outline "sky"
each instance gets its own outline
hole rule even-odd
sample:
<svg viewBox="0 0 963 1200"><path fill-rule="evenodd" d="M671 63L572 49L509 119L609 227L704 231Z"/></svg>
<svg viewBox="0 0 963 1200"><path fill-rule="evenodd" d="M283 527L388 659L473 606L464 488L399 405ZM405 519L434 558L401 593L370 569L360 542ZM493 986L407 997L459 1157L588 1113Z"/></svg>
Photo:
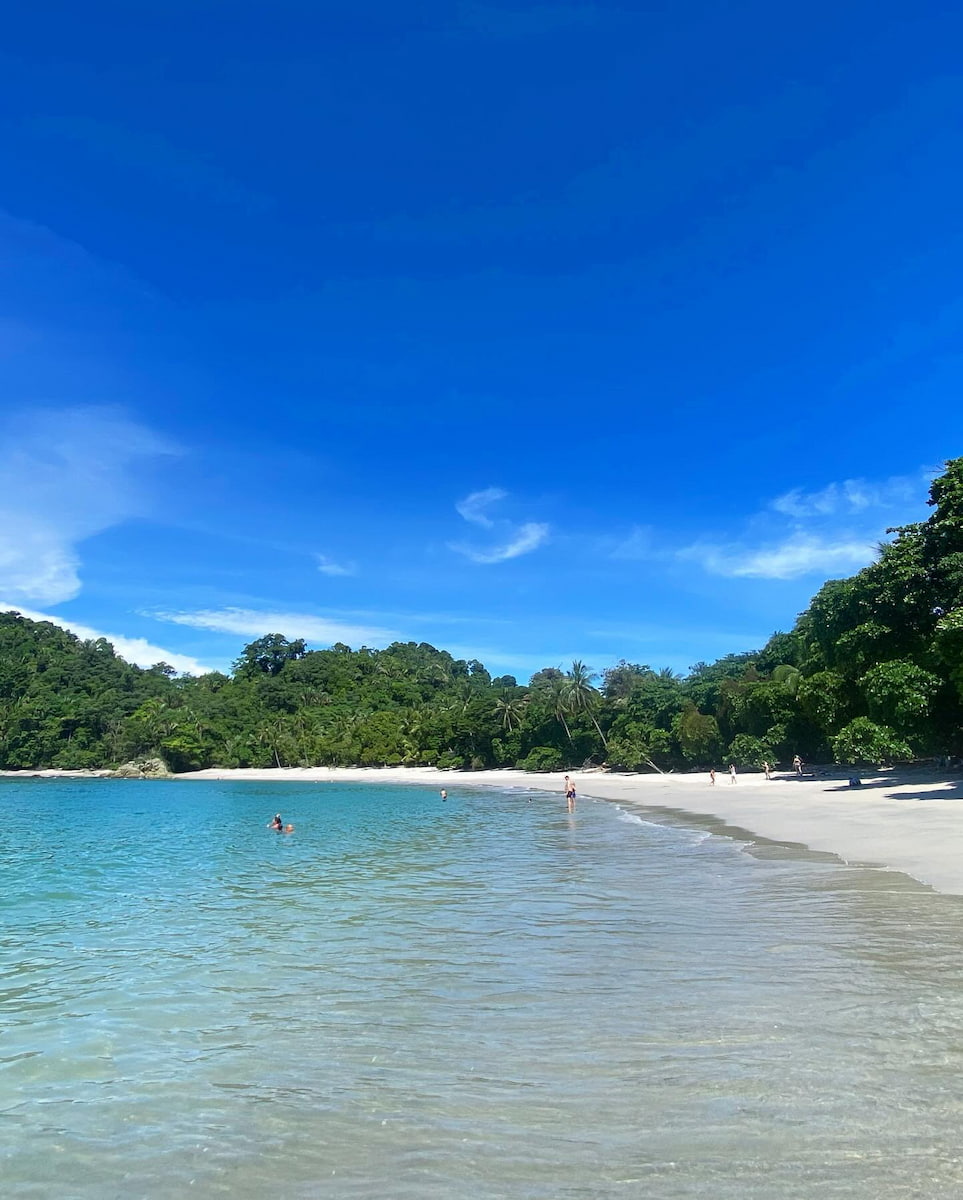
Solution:
<svg viewBox="0 0 963 1200"><path fill-rule="evenodd" d="M775 630L788 629L822 583L866 566L888 527L925 518L928 484L945 460L963 453L963 73L963 9L953 3L673 3L378 2L169 0L163 5L50 3L9 12L0 56L0 605L111 641L133 663L169 662L181 671L227 670L247 642L272 631L319 646L424 641L518 678L579 659L599 671L621 659L675 670L761 646Z"/></svg>

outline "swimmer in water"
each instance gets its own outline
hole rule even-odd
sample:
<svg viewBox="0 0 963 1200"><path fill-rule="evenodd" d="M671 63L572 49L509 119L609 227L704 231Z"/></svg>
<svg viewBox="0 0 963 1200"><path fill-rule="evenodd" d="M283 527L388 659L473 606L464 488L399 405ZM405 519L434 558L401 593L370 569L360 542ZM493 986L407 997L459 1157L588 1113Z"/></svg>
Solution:
<svg viewBox="0 0 963 1200"><path fill-rule="evenodd" d="M440 795L442 802L447 801L448 796L446 790L442 788Z"/></svg>
<svg viewBox="0 0 963 1200"><path fill-rule="evenodd" d="M272 821L269 823L268 827L279 833L292 833L294 828L292 824L285 825L280 814L276 814Z"/></svg>

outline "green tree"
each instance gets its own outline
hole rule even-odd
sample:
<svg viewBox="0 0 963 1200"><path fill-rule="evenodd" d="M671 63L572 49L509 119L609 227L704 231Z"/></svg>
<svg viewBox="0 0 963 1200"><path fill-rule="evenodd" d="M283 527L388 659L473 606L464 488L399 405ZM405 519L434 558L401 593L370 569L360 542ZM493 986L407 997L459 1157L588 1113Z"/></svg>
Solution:
<svg viewBox="0 0 963 1200"><path fill-rule="evenodd" d="M303 657L306 651L304 639L289 640L279 633L273 633L262 637L247 645L240 656L233 664L234 674L242 677L262 675L276 676L290 663Z"/></svg>
<svg viewBox="0 0 963 1200"><path fill-rule="evenodd" d="M833 749L836 761L855 764L866 763L877 765L910 759L913 753L907 743L891 728L878 725L866 717L857 717L841 730L833 740Z"/></svg>

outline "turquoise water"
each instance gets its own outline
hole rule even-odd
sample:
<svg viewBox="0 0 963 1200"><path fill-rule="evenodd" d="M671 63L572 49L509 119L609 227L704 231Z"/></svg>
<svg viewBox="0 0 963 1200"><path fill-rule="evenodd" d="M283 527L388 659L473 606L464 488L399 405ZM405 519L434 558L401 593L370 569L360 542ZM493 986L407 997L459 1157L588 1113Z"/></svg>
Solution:
<svg viewBox="0 0 963 1200"><path fill-rule="evenodd" d="M959 1197L963 1192L963 905L900 876L692 825L664 814L632 815L611 804L582 800L573 819L555 795L450 789L448 804L421 787L175 782L0 780L0 1192L18 1198L328 1197L643 1198ZM276 810L297 826L288 838L264 828Z"/></svg>

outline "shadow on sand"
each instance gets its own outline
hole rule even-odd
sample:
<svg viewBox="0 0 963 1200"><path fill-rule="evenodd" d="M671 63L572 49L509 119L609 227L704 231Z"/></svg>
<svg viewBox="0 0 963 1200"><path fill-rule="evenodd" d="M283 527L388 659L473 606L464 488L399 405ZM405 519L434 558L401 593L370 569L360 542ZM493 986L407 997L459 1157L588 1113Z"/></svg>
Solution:
<svg viewBox="0 0 963 1200"><path fill-rule="evenodd" d="M863 780L859 788L850 788L848 781L835 786L825 788L826 792L856 792L868 789L887 789L887 798L904 800L927 801L963 800L963 780L949 779L936 775L928 777L908 779L878 778ZM912 790L914 785L927 784L922 790Z"/></svg>

